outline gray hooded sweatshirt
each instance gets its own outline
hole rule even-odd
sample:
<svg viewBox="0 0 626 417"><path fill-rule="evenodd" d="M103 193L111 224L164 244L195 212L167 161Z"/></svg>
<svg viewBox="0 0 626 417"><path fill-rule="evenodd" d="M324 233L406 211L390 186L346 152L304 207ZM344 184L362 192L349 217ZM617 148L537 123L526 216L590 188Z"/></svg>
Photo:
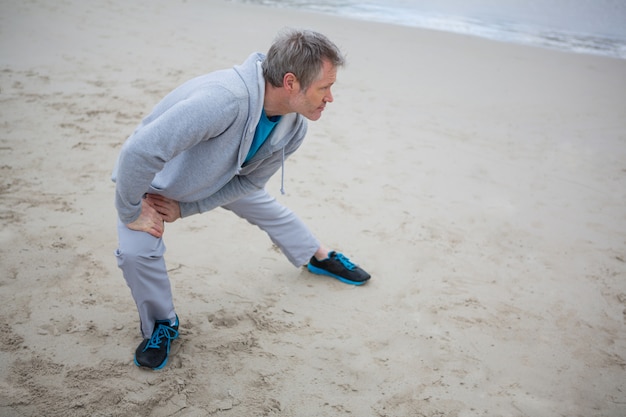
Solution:
<svg viewBox="0 0 626 417"><path fill-rule="evenodd" d="M141 213L141 201L145 193L159 194L180 202L182 217L207 211L234 201L252 192L263 188L272 175L281 167L285 158L297 150L305 136L307 128L306 118L296 113L285 114L265 142L250 161L243 166L262 112L265 86L261 65L265 55L255 52L241 65L207 74L188 81L174 90L159 102L123 145L112 176L116 184L116 206L120 220L126 225L135 221Z"/></svg>

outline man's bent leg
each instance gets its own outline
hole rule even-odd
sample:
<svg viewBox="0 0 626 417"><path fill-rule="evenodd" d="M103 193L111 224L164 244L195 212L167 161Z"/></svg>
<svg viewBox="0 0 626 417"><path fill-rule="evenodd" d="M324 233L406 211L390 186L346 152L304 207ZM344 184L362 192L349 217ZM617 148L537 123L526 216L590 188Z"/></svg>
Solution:
<svg viewBox="0 0 626 417"><path fill-rule="evenodd" d="M307 263L320 246L320 242L302 221L289 209L281 204L263 189L252 193L232 203L222 206L250 222L259 227L267 233L272 241L278 246L292 264L299 267Z"/></svg>
<svg viewBox="0 0 626 417"><path fill-rule="evenodd" d="M130 230L118 219L118 230L119 246L115 253L118 263L137 306L138 311L141 322L141 331L144 338L150 338L157 320L168 320L173 324L176 320L176 315L173 304L171 288L164 259L165 246L161 238L156 238L147 233Z"/></svg>

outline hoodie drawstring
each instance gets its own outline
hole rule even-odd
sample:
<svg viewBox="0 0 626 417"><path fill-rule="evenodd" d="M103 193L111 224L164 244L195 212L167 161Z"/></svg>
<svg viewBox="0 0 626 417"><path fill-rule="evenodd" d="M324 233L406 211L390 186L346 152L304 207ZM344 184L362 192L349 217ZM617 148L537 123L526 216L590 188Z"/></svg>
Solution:
<svg viewBox="0 0 626 417"><path fill-rule="evenodd" d="M285 195L284 182L284 177L285 157L285 147L283 147L282 150L281 170L281 186L280 191L282 195Z"/></svg>

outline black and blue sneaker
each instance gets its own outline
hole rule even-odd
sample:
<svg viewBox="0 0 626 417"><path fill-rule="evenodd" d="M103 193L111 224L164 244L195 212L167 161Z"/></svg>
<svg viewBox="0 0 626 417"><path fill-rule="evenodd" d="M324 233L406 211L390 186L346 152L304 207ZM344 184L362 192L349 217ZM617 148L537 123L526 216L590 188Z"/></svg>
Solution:
<svg viewBox="0 0 626 417"><path fill-rule="evenodd" d="M361 285L367 282L372 277L368 273L358 266L353 263L345 256L343 254L331 251L326 259L319 261L313 256L307 266L307 269L311 272L316 274L325 275L335 278L345 283L353 285Z"/></svg>
<svg viewBox="0 0 626 417"><path fill-rule="evenodd" d="M137 348L135 354L134 363L140 367L146 367L155 370L162 369L167 363L171 342L178 338L178 334L179 321L177 316L174 324L170 324L169 320L160 320L155 323L155 327L151 337L143 340Z"/></svg>

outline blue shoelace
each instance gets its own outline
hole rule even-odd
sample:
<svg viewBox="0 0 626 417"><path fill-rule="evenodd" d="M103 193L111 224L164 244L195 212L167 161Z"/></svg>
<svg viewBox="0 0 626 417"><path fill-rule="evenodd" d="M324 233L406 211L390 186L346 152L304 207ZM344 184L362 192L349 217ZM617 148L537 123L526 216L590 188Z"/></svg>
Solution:
<svg viewBox="0 0 626 417"><path fill-rule="evenodd" d="M354 264L346 257L343 254L335 252L335 256L337 260L338 260L349 270L353 270L357 266Z"/></svg>
<svg viewBox="0 0 626 417"><path fill-rule="evenodd" d="M151 339L147 344L145 349L153 348L158 350L161 346L162 340L163 338L168 339L168 344L172 340L176 339L178 336L178 332L174 329L166 325L160 324L159 325L156 330L152 335Z"/></svg>

